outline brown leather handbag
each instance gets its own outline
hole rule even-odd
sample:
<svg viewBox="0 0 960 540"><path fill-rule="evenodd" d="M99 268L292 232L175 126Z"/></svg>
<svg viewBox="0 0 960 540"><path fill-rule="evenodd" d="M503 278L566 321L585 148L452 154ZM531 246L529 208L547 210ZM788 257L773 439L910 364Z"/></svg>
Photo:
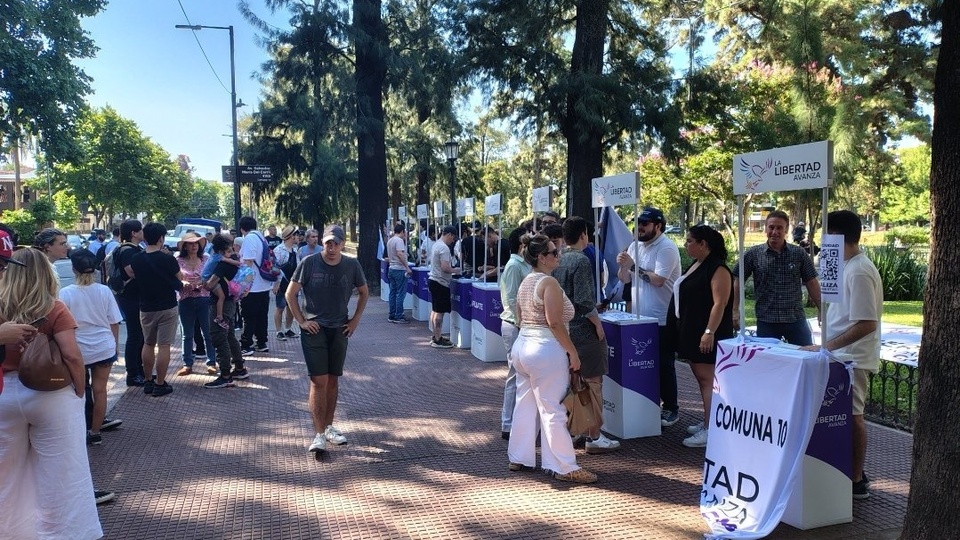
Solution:
<svg viewBox="0 0 960 540"><path fill-rule="evenodd" d="M38 391L54 391L62 389L71 384L72 378L68 368L63 360L61 352L55 340L43 333L38 333L22 353L18 369L18 377L22 384L28 388Z"/></svg>

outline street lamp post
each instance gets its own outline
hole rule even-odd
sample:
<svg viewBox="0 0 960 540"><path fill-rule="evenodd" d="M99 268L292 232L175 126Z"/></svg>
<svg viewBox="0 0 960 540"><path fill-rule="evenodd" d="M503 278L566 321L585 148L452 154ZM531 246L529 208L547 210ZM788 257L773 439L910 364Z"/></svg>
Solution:
<svg viewBox="0 0 960 540"><path fill-rule="evenodd" d="M459 154L459 145L455 140L451 139L444 144L444 152L448 162L449 172L449 192L451 208L451 224L457 226L458 222L457 213L455 184L456 166L455 164Z"/></svg>
<svg viewBox="0 0 960 540"><path fill-rule="evenodd" d="M239 222L241 215L240 180L238 172L238 140L237 117L238 102L236 92L234 26L179 25L175 28L197 31L204 29L213 29L228 30L229 34L230 50L232 121L232 158L231 163L233 170L233 192L234 214L234 229L239 233Z"/></svg>

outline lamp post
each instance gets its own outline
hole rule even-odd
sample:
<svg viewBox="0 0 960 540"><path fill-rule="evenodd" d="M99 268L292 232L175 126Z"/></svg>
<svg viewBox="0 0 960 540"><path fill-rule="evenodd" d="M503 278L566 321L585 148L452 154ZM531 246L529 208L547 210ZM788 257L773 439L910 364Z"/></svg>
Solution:
<svg viewBox="0 0 960 540"><path fill-rule="evenodd" d="M695 17L691 15L688 17L668 17L661 20L667 21L680 21L689 24L688 43L688 67L686 79L687 85L687 101L690 102L692 97L692 79L694 67L695 45Z"/></svg>
<svg viewBox="0 0 960 540"><path fill-rule="evenodd" d="M457 216L455 181L456 169L455 164L459 154L459 145L455 140L451 139L444 144L444 152L447 159L450 174L449 179L449 190L451 209L451 224L457 226L459 222Z"/></svg>
<svg viewBox="0 0 960 540"><path fill-rule="evenodd" d="M240 182L238 171L238 145L237 112L239 106L236 94L235 57L234 36L234 27L232 26L176 25L175 28L197 31L204 29L212 29L229 30L230 52L231 84L232 124L232 158L231 163L233 170L233 192L234 214L234 229L239 232L239 222L241 215Z"/></svg>

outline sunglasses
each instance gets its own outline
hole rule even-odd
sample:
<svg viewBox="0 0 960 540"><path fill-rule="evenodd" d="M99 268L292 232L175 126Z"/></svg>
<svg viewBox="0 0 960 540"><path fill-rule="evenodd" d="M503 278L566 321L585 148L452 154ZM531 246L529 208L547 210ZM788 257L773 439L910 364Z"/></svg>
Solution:
<svg viewBox="0 0 960 540"><path fill-rule="evenodd" d="M650 221L646 221L642 220L637 223L642 227L644 227L651 223Z"/></svg>
<svg viewBox="0 0 960 540"><path fill-rule="evenodd" d="M544 253L544 256L549 255L551 255L557 258L558 258L560 254L560 250L556 248L554 250L548 251Z"/></svg>

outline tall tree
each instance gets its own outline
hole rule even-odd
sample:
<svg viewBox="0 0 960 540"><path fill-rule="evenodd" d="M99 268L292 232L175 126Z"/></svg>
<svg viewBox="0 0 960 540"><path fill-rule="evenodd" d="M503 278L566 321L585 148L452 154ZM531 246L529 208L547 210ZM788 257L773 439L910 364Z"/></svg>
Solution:
<svg viewBox="0 0 960 540"><path fill-rule="evenodd" d="M901 538L915 540L942 538L954 535L960 528L960 499L950 496L960 481L960 447L957 442L960 425L960 342L957 338L960 316L955 300L960 294L960 220L955 219L960 209L960 101L955 98L960 83L960 3L954 1L936 2L941 11L940 47L934 83L934 110L930 183L932 212L931 256L924 305L924 324L921 344L917 412L914 428L913 462L907 511Z"/></svg>

